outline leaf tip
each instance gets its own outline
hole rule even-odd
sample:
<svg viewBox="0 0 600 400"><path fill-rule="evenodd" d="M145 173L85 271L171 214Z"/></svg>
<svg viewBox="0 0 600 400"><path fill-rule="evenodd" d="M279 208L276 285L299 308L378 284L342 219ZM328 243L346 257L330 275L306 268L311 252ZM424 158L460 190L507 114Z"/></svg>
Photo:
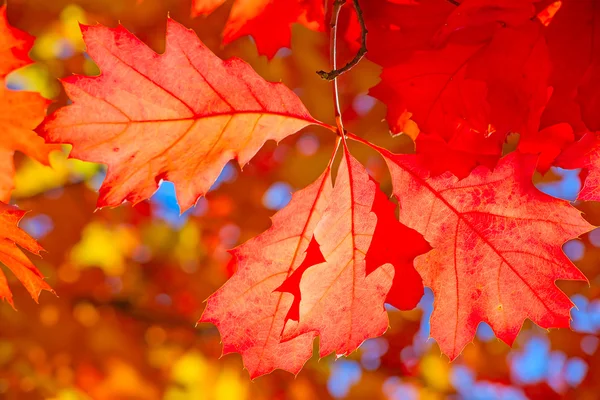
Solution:
<svg viewBox="0 0 600 400"><path fill-rule="evenodd" d="M88 25L78 21L78 25L80 30L82 34L82 35L86 35L86 33L93 27L90 25Z"/></svg>
<svg viewBox="0 0 600 400"><path fill-rule="evenodd" d="M14 303L11 292L9 290L8 295L9 296L4 297L3 295L2 300L3 300L10 304L14 311L18 311L17 310Z"/></svg>

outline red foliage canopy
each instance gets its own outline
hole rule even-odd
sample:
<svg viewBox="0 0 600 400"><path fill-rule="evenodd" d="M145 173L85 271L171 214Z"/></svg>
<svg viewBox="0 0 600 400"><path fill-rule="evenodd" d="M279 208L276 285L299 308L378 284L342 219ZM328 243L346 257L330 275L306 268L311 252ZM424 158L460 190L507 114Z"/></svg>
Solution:
<svg viewBox="0 0 600 400"><path fill-rule="evenodd" d="M71 157L106 164L109 172L100 190L99 206L117 206L126 200L136 203L150 198L161 180L173 181L182 212L190 208L208 191L230 159L246 165L269 139L279 141L312 124L337 134L336 146L325 171L311 184L295 193L290 203L274 215L271 228L231 251L235 273L208 301L201 321L214 323L221 333L224 353L240 352L252 378L280 368L297 374L311 354L314 338L320 337L320 354L349 355L367 339L383 334L388 327L385 302L404 310L415 307L426 285L432 288L436 299L431 332L445 354L454 360L473 337L479 322L487 322L502 341L512 344L526 318L545 328L568 326L571 301L555 284L558 279L585 280L584 275L567 259L560 246L593 228L570 203L539 192L531 181L536 169L544 173L553 166L584 169L588 175L579 199L600 201L599 86L597 20L599 9L593 0L567 0L557 3L522 0L378 0L357 3L355 17L369 28L369 58L382 66L381 81L369 92L387 106L387 120L394 135L417 128L416 155L398 155L344 130L339 104L339 80L334 84L336 127L313 119L299 97L282 83L268 83L241 59L221 60L188 29L168 18L165 53L157 54L124 27L108 28L101 25L81 27L88 53L102 71L95 77L76 75L63 80L63 87L73 103L49 115L37 130L47 142L73 144ZM333 1L327 13L317 0L234 0L223 37L225 44L243 35L252 35L260 52L270 57L290 42L290 25L297 22L317 31L325 30L325 15L333 13L332 38L337 38L336 15L345 2ZM5 118L10 138L0 146L3 155L19 149L43 161L50 149L27 126L45 107L45 100L5 91L3 97L15 116L28 122L20 126L12 116ZM0 211L5 223L0 232L5 248L0 255L34 297L48 286L15 246L15 242L37 254L37 244L15 227L22 213L2 203ZM366 168L351 153L347 139L359 141L378 151L388 165L400 215ZM24 63L29 41L5 23L0 30L0 77ZM194 14L210 15L224 0L194 1ZM362 36L361 24L351 20L345 36L354 48ZM510 155L505 140L511 134L520 134L520 142ZM11 301L5 278L0 275L0 296ZM12 182L11 167L0 173L1 182ZM7 200L11 183L3 185L0 199ZM340 148L342 155L339 167L335 161Z"/></svg>

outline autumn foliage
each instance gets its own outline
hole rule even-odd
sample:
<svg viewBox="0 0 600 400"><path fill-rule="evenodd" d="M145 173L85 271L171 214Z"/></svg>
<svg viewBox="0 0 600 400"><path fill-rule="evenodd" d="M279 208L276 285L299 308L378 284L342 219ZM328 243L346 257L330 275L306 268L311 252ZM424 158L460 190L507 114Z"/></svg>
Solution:
<svg viewBox="0 0 600 400"><path fill-rule="evenodd" d="M303 103L304 94L280 82L269 82L238 56L222 60L189 28L165 15L166 33L163 52L157 52L123 26L80 25L87 53L100 72L92 77L79 73L60 80L70 103L45 114L49 103L38 94L2 89L0 172L0 261L17 277L36 301L41 290L53 291L19 247L38 255L42 248L16 226L24 213L8 203L14 186L13 154L17 151L46 164L49 153L70 144L70 158L106 165L106 174L95 206L142 209L163 181L173 182L181 213L188 211L209 192L232 159L243 169L250 164L262 165L261 150L270 141L280 142L306 128L321 132L328 140L329 161L316 179L294 192L289 203L273 215L269 228L230 250L230 278L208 300L198 322L214 324L220 332L224 354L239 352L251 379L281 369L297 374L311 357L317 337L319 357L350 355L367 340L385 334L390 324L385 303L403 311L414 309L428 286L435 296L430 332L443 354L454 360L473 339L480 322L488 323L498 339L512 346L526 319L543 328L569 328L573 303L555 283L561 280L586 281L586 277L566 256L561 246L594 228L572 204L539 191L533 183L535 173L547 174L551 168L582 169L583 184L578 201L600 202L600 47L596 22L600 17L596 0L530 0L331 0L265 0L194 0L190 14L198 19L224 12L224 26L219 41L226 46L251 35L259 54L273 61L281 48L294 48L291 29L300 24L306 35L319 35L326 51L329 34L337 67L342 67L366 44L366 59L360 62L379 66L379 80L364 90L387 107L386 122L392 138L370 135L357 114L335 103L329 115ZM0 16L0 78L30 62L27 55L33 38L8 24L4 7ZM335 102L346 101L343 88L359 76L360 63L330 82L321 82ZM5 277L0 272L0 296L12 304L12 295ZM362 162L364 151L378 154L379 170ZM410 139L415 151L393 152Z"/></svg>

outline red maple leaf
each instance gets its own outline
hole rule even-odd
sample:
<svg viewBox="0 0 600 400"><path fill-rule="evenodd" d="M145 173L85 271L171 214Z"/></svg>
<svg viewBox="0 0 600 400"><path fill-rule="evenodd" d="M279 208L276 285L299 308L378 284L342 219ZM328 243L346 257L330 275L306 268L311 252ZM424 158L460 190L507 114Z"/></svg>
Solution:
<svg viewBox="0 0 600 400"><path fill-rule="evenodd" d="M35 301L37 302L41 291L46 290L53 292L49 285L43 280L43 276L22 251L17 246L17 245L37 255L43 250L36 241L23 231L17 227L18 223L25 214L25 212L17 209L18 208L0 202L0 263L4 264L19 280L24 286ZM0 268L0 299L6 300L14 307L12 295L5 275Z"/></svg>
<svg viewBox="0 0 600 400"><path fill-rule="evenodd" d="M19 151L31 157L44 164L48 164L48 154L54 150L59 150L60 146L45 144L43 139L32 131L43 119L49 102L37 93L19 92L7 89L5 79L8 74L19 68L32 63L27 55L33 44L33 37L9 25L6 16L6 6L1 6L0 11L0 115L2 133L0 143L0 201L8 202L14 187L14 151Z"/></svg>
<svg viewBox="0 0 600 400"><path fill-rule="evenodd" d="M227 44L245 35L251 35L256 43L259 53L272 58L281 47L290 47L291 33L290 29L293 23L299 23L310 29L317 30L323 30L324 11L323 2L319 0L254 0L248 1L236 0L233 5L223 35L223 43ZM192 16L211 14L217 8L224 4L226 0L194 0L192 4Z"/></svg>
<svg viewBox="0 0 600 400"><path fill-rule="evenodd" d="M157 54L121 26L114 29L99 26L82 26L88 53L103 71L98 77L75 76L64 79L63 84L73 104L58 110L47 119L38 130L49 142L73 144L71 156L83 160L108 164L108 174L100 190L98 206L117 206L125 200L137 203L152 196L162 178L175 183L177 196L182 212L189 208L208 191L228 161L235 158L243 167L268 139L280 140L310 124L320 124L310 116L297 96L281 83L268 83L256 74L249 65L236 57L223 62L202 44L194 33L169 18L167 27L166 50L162 55Z"/></svg>
<svg viewBox="0 0 600 400"><path fill-rule="evenodd" d="M448 173L435 177L419 166L414 155L397 155L378 147L390 169L395 194L400 202L400 221L422 234L434 249L415 260L415 265L425 284L433 289L435 301L431 322L431 335L439 344L442 351L452 359L456 358L468 342L472 340L479 322L488 322L498 338L509 344L513 343L526 317L544 328L569 326L571 300L555 286L555 280L586 280L585 276L571 263L561 249L562 244L594 228L567 202L538 192L531 181L535 166L535 157L513 153L503 158L493 171L483 166L476 169L467 178L460 180Z"/></svg>

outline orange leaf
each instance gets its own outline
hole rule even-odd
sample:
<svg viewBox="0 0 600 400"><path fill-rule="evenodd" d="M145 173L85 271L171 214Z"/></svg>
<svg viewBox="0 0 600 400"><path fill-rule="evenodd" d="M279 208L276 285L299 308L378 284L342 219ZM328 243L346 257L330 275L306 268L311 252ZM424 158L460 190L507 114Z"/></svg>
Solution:
<svg viewBox="0 0 600 400"><path fill-rule="evenodd" d="M18 245L31 252L38 255L42 249L37 242L23 231L17 227L18 223L25 214L25 212L17 209L18 208L0 202L0 262L6 266L21 282L37 303L41 290L46 290L55 293L43 279L43 277L39 271L16 245ZM0 269L0 299L6 300L14 307L12 296L5 274Z"/></svg>
<svg viewBox="0 0 600 400"><path fill-rule="evenodd" d="M235 158L243 167L268 139L280 140L310 124L321 124L311 117L297 96L281 83L268 83L258 76L249 65L237 58L223 61L213 54L191 31L169 18L167 26L166 51L160 56L121 26L113 29L100 26L82 27L88 52L101 69L101 75L96 77L73 76L64 80L63 85L73 104L59 110L49 117L38 130L51 142L73 144L72 156L79 159L108 164L107 178L100 189L99 207L116 206L127 200L137 203L152 196L161 178L174 182L180 206L184 212L208 191L228 161Z"/></svg>
<svg viewBox="0 0 600 400"><path fill-rule="evenodd" d="M15 151L19 151L45 164L48 164L48 155L51 151L61 149L55 145L46 145L43 139L32 130L45 118L48 101L36 93L9 91L5 86L5 79L6 75L16 69L32 63L27 54L33 43L33 38L27 34L10 26L6 17L6 5L0 8L0 116L2 132L0 143L0 201L8 202L14 187L14 166L13 157Z"/></svg>
<svg viewBox="0 0 600 400"><path fill-rule="evenodd" d="M31 64L28 54L34 42L34 38L28 34L9 25L6 12L6 4L0 7L0 76L3 78L11 72L21 67Z"/></svg>

